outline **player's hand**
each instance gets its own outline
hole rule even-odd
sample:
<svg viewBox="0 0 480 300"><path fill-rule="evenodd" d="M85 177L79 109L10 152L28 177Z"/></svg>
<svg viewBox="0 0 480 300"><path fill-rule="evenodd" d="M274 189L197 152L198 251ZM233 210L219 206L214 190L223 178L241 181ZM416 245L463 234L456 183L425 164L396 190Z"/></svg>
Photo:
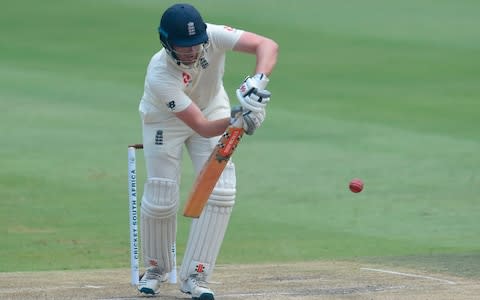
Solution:
<svg viewBox="0 0 480 300"><path fill-rule="evenodd" d="M243 119L242 121L244 130L247 135L252 135L255 131L255 130L259 128L265 119L266 115L265 109L262 109L257 112L251 111L247 111L241 106L234 106L231 111L231 124L235 124L238 119Z"/></svg>
<svg viewBox="0 0 480 300"><path fill-rule="evenodd" d="M236 91L237 98L243 107L247 110L256 112L260 112L265 109L266 105L270 100L271 93L265 89L269 81L266 75L262 74L257 74L252 77L247 77Z"/></svg>
<svg viewBox="0 0 480 300"><path fill-rule="evenodd" d="M265 109L263 109L257 112L251 111L242 114L244 124L243 126L246 134L248 135L252 135L255 131L257 129L261 126L264 121L266 116L266 112Z"/></svg>
<svg viewBox="0 0 480 300"><path fill-rule="evenodd" d="M243 117L241 116L244 111L242 106L238 105L236 105L231 108L230 123L231 124L233 124L234 123L236 119Z"/></svg>

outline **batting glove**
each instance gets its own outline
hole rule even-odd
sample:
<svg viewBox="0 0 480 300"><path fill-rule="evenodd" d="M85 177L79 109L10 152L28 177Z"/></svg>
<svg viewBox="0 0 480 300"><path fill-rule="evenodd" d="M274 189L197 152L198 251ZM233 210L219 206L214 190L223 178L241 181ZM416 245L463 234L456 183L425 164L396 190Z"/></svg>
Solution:
<svg viewBox="0 0 480 300"><path fill-rule="evenodd" d="M247 110L256 112L260 112L265 109L266 105L270 100L271 93L265 89L269 81L269 80L265 74L257 74L252 77L247 77L236 91L237 97L242 106Z"/></svg>
<svg viewBox="0 0 480 300"><path fill-rule="evenodd" d="M256 112L252 111L246 111L240 106L234 106L231 111L231 124L236 123L237 119L242 118L243 129L247 135L252 135L255 131L255 130L259 128L265 119L266 115L265 109L261 109L261 110Z"/></svg>

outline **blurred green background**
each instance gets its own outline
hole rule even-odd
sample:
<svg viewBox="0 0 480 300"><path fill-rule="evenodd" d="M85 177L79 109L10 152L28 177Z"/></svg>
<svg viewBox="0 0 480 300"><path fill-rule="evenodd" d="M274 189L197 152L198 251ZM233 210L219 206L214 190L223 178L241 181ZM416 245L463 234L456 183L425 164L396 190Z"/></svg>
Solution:
<svg viewBox="0 0 480 300"><path fill-rule="evenodd" d="M269 86L273 94L265 125L252 137L246 137L233 157L237 167L237 201L218 264L327 260L355 260L407 265L471 276L480 276L480 208L479 201L480 131L480 18L480 2L464 0L460 1L264 1L192 1L208 22L233 26L271 37L280 44L280 57ZM4 1L0 13L0 122L1 126L0 169L1 226L0 271L14 271L129 267L129 248L127 176L127 144L141 142L140 123L137 110L148 60L160 47L156 31L161 14L173 1L134 0L88 1L19 1ZM254 58L233 52L227 58L225 85L235 104L234 89L254 68ZM179 216L178 257L181 262L190 220ZM190 164L186 156L182 192L183 203L193 180ZM347 190L349 180L356 176L365 180L365 191L356 195ZM141 151L138 155L139 187L145 175Z"/></svg>

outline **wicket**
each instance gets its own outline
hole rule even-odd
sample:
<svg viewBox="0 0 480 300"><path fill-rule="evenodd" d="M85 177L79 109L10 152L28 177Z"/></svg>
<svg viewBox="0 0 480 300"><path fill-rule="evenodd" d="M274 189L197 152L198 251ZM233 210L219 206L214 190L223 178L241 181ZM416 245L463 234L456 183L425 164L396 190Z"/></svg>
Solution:
<svg viewBox="0 0 480 300"><path fill-rule="evenodd" d="M138 230L137 196L136 177L136 149L140 149L144 148L137 145L128 145L128 175L129 197L129 208L130 230L130 253L131 275L131 285L138 285L139 279L139 252L138 239L139 235Z"/></svg>
<svg viewBox="0 0 480 300"><path fill-rule="evenodd" d="M132 144L128 146L128 174L129 196L130 241L130 254L131 276L131 285L138 285L139 281L139 260L140 254L139 250L138 213L137 191L136 172L136 150L143 149L143 144ZM176 246L174 242L171 249L173 256L173 267L168 277L169 283L177 283L176 258Z"/></svg>

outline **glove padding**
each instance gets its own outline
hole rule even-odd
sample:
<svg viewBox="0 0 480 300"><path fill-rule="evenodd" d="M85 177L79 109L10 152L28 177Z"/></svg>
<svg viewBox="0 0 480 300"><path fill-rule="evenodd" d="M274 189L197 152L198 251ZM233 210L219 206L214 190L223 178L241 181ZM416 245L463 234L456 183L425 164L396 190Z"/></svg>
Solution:
<svg viewBox="0 0 480 300"><path fill-rule="evenodd" d="M271 93L265 89L269 81L266 75L259 73L252 77L247 77L236 91L237 98L243 107L247 110L260 113L263 109L264 110L267 104L270 100Z"/></svg>
<svg viewBox="0 0 480 300"><path fill-rule="evenodd" d="M265 109L262 109L257 112L251 111L246 111L240 106L234 106L231 111L231 124L233 124L240 118L242 118L243 128L247 135L252 135L258 127L259 128L265 119L266 115Z"/></svg>
<svg viewBox="0 0 480 300"><path fill-rule="evenodd" d="M252 135L256 129L258 129L261 125L265 119L266 115L266 112L264 108L263 110L262 110L258 112L249 111L245 113L242 114L242 115L244 122L244 127L243 125L246 134L248 135Z"/></svg>

